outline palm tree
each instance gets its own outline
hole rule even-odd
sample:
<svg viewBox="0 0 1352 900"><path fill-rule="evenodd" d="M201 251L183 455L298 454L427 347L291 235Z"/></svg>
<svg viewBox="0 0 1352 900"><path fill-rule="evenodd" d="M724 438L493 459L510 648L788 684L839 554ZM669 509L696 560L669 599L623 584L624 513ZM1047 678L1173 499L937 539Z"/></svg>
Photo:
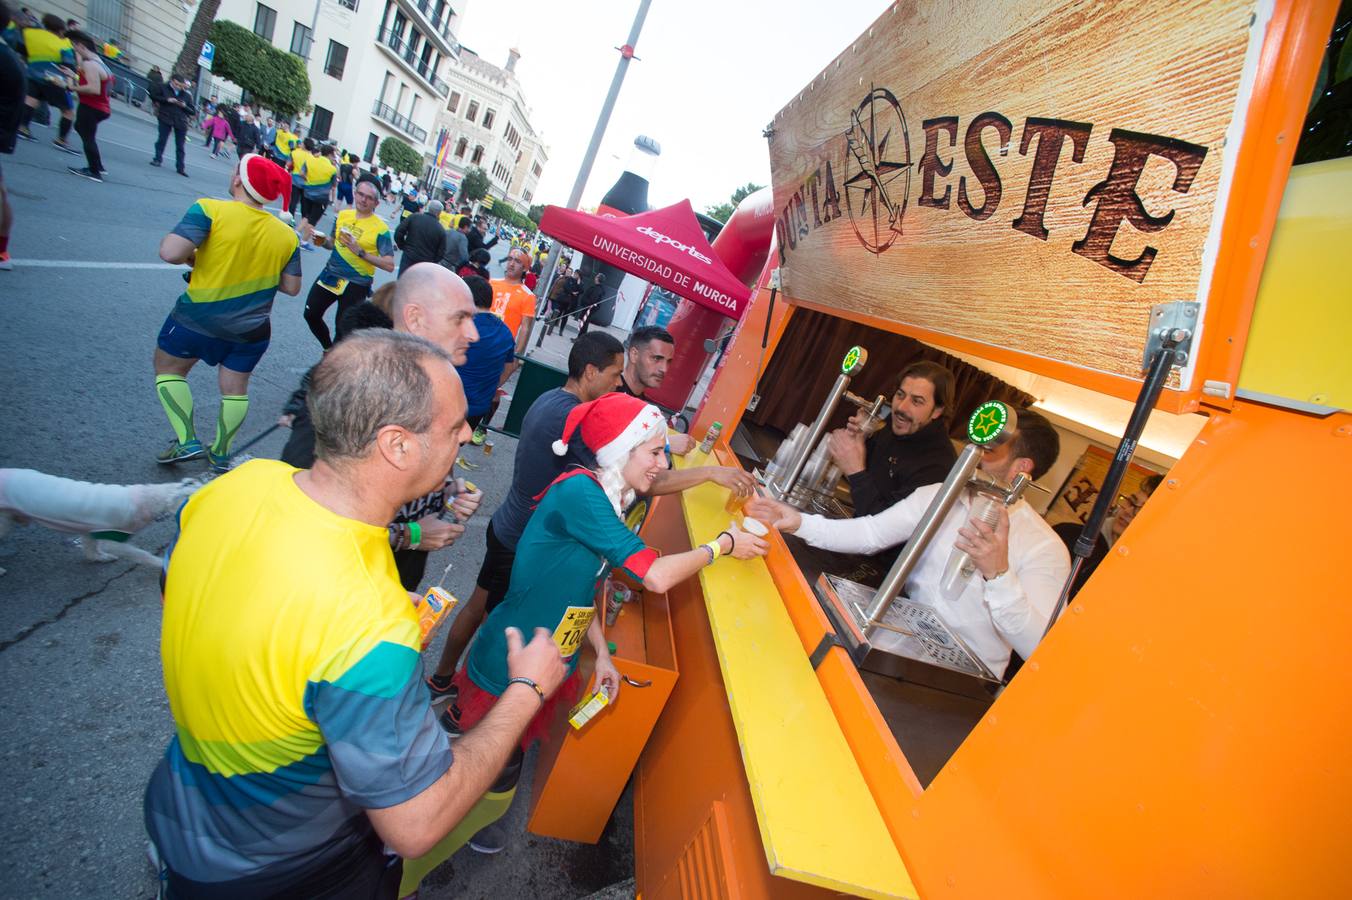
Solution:
<svg viewBox="0 0 1352 900"><path fill-rule="evenodd" d="M195 80L197 72L197 61L218 11L221 0L200 0L191 26L187 33L182 49L173 68L173 73L190 80Z"/></svg>

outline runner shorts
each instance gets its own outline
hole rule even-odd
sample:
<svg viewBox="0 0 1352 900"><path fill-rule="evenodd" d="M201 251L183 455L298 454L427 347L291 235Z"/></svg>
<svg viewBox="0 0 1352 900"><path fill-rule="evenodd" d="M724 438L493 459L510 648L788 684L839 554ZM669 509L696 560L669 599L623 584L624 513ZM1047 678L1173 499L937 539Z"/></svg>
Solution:
<svg viewBox="0 0 1352 900"><path fill-rule="evenodd" d="M486 551L477 580L477 586L486 591L485 613L490 612L504 600L510 586L511 572L515 557L515 550L506 546L496 537L490 520L486 537Z"/></svg>
<svg viewBox="0 0 1352 900"><path fill-rule="evenodd" d="M252 372L269 346L270 338L252 342L237 342L205 335L188 328L170 317L166 318L157 340L157 346L167 354L181 359L198 359L212 366L220 366L233 371L245 373Z"/></svg>
<svg viewBox="0 0 1352 900"><path fill-rule="evenodd" d="M64 87L46 80L34 78L28 81L28 95L41 101L45 101L53 108L63 111L69 110L71 106L70 97Z"/></svg>
<svg viewBox="0 0 1352 900"><path fill-rule="evenodd" d="M308 197L303 196L301 202L301 209L303 217L312 225L317 224L323 216L327 208L328 204L327 197L321 200L313 200Z"/></svg>

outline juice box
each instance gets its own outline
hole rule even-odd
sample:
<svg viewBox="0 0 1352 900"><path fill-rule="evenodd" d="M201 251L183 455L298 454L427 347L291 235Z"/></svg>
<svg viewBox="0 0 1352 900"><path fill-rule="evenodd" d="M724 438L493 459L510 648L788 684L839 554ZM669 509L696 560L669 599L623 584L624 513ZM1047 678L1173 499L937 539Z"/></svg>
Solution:
<svg viewBox="0 0 1352 900"><path fill-rule="evenodd" d="M439 586L431 586L423 596L416 607L423 647L426 647L437 628L458 603L458 599Z"/></svg>
<svg viewBox="0 0 1352 900"><path fill-rule="evenodd" d="M609 704L610 699L607 693L602 689L598 689L584 699L569 712L569 724L576 730L580 730L594 717Z"/></svg>

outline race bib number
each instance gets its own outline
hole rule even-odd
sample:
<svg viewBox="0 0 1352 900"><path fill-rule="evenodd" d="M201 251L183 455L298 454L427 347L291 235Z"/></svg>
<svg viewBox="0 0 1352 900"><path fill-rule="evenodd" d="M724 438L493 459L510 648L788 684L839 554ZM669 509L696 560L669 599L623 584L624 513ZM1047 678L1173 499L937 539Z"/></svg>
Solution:
<svg viewBox="0 0 1352 900"><path fill-rule="evenodd" d="M566 610L560 622L553 633L553 639L565 658L571 658L578 650L595 615L595 606L570 606Z"/></svg>

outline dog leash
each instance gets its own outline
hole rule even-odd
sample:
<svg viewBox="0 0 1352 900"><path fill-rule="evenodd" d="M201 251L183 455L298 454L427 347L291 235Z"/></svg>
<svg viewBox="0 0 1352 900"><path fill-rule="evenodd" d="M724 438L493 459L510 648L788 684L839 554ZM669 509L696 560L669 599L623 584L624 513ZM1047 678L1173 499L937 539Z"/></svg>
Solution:
<svg viewBox="0 0 1352 900"><path fill-rule="evenodd" d="M255 445L282 426L278 423L274 423L268 428L242 445L236 448L229 454L229 458L233 458Z"/></svg>

